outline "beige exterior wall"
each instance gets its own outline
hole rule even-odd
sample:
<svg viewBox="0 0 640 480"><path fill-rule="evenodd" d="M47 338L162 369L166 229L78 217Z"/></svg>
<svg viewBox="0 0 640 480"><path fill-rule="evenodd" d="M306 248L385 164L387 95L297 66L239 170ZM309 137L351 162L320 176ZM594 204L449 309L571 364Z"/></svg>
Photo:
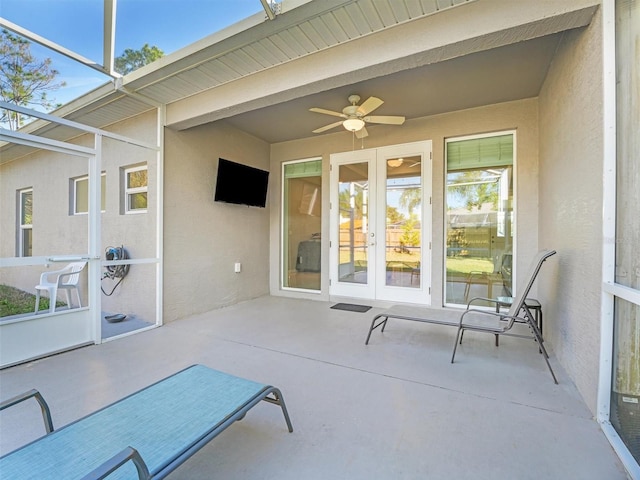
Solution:
<svg viewBox="0 0 640 480"><path fill-rule="evenodd" d="M540 125L540 221L539 243L558 250L558 258L543 270L540 284L541 298L545 307L545 337L552 344L557 357L577 386L591 410L596 412L600 342L600 320L602 265L602 237L603 187L602 183L603 135L603 111L601 15L599 11L593 22L586 30L567 32L564 36L539 97Z"/></svg>
<svg viewBox="0 0 640 480"><path fill-rule="evenodd" d="M347 131L272 145L271 152L271 179L270 192L271 212L270 283L272 295L292 295L308 298L328 299L329 249L329 158L332 153L352 151L352 137ZM516 248L517 262L516 269L524 272L538 248L537 230L538 226L538 132L537 99L522 100L407 121L402 127L368 127L369 135L365 140L365 148L369 148L427 140L433 140L432 200L433 204L432 293L432 306L443 306L444 222L444 144L445 138L516 129L516 198L518 213L516 228L519 233ZM322 285L322 294L304 294L283 291L280 287L281 232L280 227L281 206L280 201L282 162L319 156L323 158ZM361 141L356 141L356 148L361 148Z"/></svg>
<svg viewBox="0 0 640 480"><path fill-rule="evenodd" d="M73 179L88 174L88 159L45 151L41 151L0 166L0 202L2 209L0 220L0 257L16 257L17 190L33 187L33 256L87 255L88 251L88 215L72 215ZM104 247L124 245L132 258L155 257L156 234L157 172L155 152L105 138L103 144L102 171L106 173L106 198L105 211L101 215L102 222L101 253L104 258ZM149 322L155 322L155 268L147 265L131 266L127 276L111 297L102 296L103 311L127 313ZM122 167L143 163L148 165L149 185L147 214L125 215L121 214L122 190ZM153 111L127 120L107 130L141 140L155 143L156 129L156 117ZM11 285L33 294L43 271L41 267L7 267L0 270L0 283ZM94 147L93 135L84 135L70 143ZM88 306L86 269L81 278L83 305ZM65 263L49 263L49 271L59 270ZM110 292L109 282L105 280L105 291ZM64 293L57 298L64 300Z"/></svg>
<svg viewBox="0 0 640 480"><path fill-rule="evenodd" d="M166 322L268 294L269 221L270 199L266 209L214 202L214 197L218 160L222 158L269 171L269 144L225 124L209 124L179 132L167 129L165 135L164 245L164 318ZM242 262L242 273L234 273L234 262ZM269 188L273 192L274 185L270 182Z"/></svg>

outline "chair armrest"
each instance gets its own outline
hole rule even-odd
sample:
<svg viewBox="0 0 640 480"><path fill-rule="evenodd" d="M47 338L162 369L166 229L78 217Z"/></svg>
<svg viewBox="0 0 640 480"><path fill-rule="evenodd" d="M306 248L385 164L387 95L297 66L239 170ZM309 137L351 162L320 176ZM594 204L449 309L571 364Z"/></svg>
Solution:
<svg viewBox="0 0 640 480"><path fill-rule="evenodd" d="M57 283L59 287L64 283L63 280L64 279L71 276L80 273L71 271L69 272L60 274L57 279Z"/></svg>
<svg viewBox="0 0 640 480"><path fill-rule="evenodd" d="M63 269L54 271L44 272L40 275L40 284L47 283L52 283L47 281L47 277L55 275L58 275L63 274L69 271L69 267L68 266L64 268Z"/></svg>
<svg viewBox="0 0 640 480"><path fill-rule="evenodd" d="M134 463L137 471L139 480L150 480L151 476L147 466L137 450L129 446L117 454L112 457L97 468L82 478L81 480L102 480L106 478L115 471L130 460Z"/></svg>
<svg viewBox="0 0 640 480"><path fill-rule="evenodd" d="M23 393L0 403L0 411L27 400L33 397L37 400L40 406L46 431L47 433L51 433L54 429L50 411L48 405L40 393L37 390L33 389Z"/></svg>
<svg viewBox="0 0 640 480"><path fill-rule="evenodd" d="M470 299L467 305L467 309L469 309L469 308L473 302L478 301L483 301L492 303L496 304L497 303L503 303L494 298L482 297L475 297L471 299Z"/></svg>

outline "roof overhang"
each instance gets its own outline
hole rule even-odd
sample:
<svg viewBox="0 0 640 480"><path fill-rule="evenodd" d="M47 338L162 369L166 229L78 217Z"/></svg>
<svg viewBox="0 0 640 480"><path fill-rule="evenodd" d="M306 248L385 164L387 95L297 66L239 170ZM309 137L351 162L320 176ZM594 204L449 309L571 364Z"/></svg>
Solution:
<svg viewBox="0 0 640 480"><path fill-rule="evenodd" d="M279 15L272 21L261 12L119 79L115 79L53 112L57 116L100 128L140 114L161 105L166 105L167 127L184 129L210 122L258 113L272 108L280 111L290 102L313 96L316 101L325 93L400 75L404 83L408 74L428 71L455 59L463 60L485 52L491 52L589 25L599 5L596 0L575 0L558 2L479 0L437 0L418 2L363 0L284 0ZM74 133L39 119L26 127L23 131L66 141ZM0 161L7 161L24 154L18 146L4 145ZM289 124L288 133L267 140L273 142L291 139L294 132ZM411 115L420 117L433 112L415 112ZM299 115L312 115L304 109ZM539 48L550 48L552 41ZM404 90L403 84L394 90Z"/></svg>

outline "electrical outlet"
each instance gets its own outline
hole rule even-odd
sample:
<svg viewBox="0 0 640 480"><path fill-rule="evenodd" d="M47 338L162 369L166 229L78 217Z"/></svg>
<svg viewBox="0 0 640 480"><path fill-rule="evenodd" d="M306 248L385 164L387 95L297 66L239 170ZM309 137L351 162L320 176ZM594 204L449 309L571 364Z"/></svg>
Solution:
<svg viewBox="0 0 640 480"><path fill-rule="evenodd" d="M235 273L240 273L241 271L241 264L240 262L236 262L234 268Z"/></svg>

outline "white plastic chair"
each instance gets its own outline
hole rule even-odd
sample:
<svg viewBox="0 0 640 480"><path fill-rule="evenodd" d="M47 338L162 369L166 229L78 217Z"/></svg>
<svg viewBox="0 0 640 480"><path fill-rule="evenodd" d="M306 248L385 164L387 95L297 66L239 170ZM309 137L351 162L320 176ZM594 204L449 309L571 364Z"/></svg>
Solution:
<svg viewBox="0 0 640 480"><path fill-rule="evenodd" d="M36 295L35 312L37 313L39 309L40 295L42 290L48 291L50 301L49 312L54 313L57 297L57 292L61 289L65 290L68 308L71 308L70 290L75 289L78 301L78 308L81 307L81 300L79 284L80 273L86 265L86 262L75 262L69 264L63 269L56 271L41 273L39 284L35 286L36 290ZM55 278L52 282L49 278Z"/></svg>

